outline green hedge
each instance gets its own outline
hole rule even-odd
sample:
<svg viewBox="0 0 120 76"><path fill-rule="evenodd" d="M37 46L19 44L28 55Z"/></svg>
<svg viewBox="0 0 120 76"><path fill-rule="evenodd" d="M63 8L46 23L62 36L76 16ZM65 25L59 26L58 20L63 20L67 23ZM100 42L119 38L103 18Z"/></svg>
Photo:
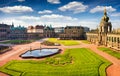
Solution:
<svg viewBox="0 0 120 76"><path fill-rule="evenodd" d="M111 55L119 59L120 59L120 53L116 51L111 50L113 49L102 47L98 47L98 49Z"/></svg>
<svg viewBox="0 0 120 76"><path fill-rule="evenodd" d="M9 44L7 43L14 44L24 44L33 42L35 40L11 40L9 41L2 42L0 43Z"/></svg>

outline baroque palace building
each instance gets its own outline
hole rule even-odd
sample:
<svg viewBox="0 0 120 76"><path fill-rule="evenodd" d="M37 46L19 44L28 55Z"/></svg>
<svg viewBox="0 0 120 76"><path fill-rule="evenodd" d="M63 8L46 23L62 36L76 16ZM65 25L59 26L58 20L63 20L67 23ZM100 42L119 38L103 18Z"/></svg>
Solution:
<svg viewBox="0 0 120 76"><path fill-rule="evenodd" d="M29 26L27 30L28 38L29 39L37 39L44 38L55 37L54 27L53 29L52 25L48 26L44 25L45 26L41 25L37 25L35 26Z"/></svg>
<svg viewBox="0 0 120 76"><path fill-rule="evenodd" d="M64 32L60 34L59 33L59 38L65 40L74 39L72 40L76 40L79 39L77 40L81 39L85 39L85 36L84 27L80 26L67 26L64 28Z"/></svg>
<svg viewBox="0 0 120 76"><path fill-rule="evenodd" d="M28 39L37 39L45 37L44 36L44 26L42 25L37 25L35 26L29 26L27 29Z"/></svg>
<svg viewBox="0 0 120 76"><path fill-rule="evenodd" d="M10 32L10 25L4 24L0 24L0 40L7 40L8 39L8 35Z"/></svg>
<svg viewBox="0 0 120 76"><path fill-rule="evenodd" d="M120 34L118 33L113 32L112 29L112 25L110 21L109 23L109 17L107 16L107 12L105 8L104 13L104 14L101 20L99 27L96 31L91 31L86 33L87 37L87 40L91 42L92 43L94 43L98 45L104 45L115 49L120 50Z"/></svg>
<svg viewBox="0 0 120 76"><path fill-rule="evenodd" d="M20 25L15 27L13 23L10 28L10 33L7 35L9 35L9 39L12 40L19 39L26 40L27 38L27 29L24 27Z"/></svg>
<svg viewBox="0 0 120 76"><path fill-rule="evenodd" d="M44 31L44 37L47 38L55 37L55 32L53 27L52 26L52 25L48 26L45 26Z"/></svg>

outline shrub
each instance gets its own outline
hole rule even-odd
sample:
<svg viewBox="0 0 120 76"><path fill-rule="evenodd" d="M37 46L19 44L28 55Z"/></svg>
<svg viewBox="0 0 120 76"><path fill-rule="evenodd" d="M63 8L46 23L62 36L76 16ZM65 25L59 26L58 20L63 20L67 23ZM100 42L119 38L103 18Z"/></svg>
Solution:
<svg viewBox="0 0 120 76"><path fill-rule="evenodd" d="M54 46L54 43L53 42L45 41L42 43L41 44L49 46Z"/></svg>

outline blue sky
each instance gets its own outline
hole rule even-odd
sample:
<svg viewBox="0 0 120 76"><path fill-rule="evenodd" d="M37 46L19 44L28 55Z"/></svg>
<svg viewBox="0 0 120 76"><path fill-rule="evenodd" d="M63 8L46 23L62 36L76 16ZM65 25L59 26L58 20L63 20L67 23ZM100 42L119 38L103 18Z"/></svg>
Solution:
<svg viewBox="0 0 120 76"><path fill-rule="evenodd" d="M120 1L118 0L0 0L0 18L1 16L0 23L12 24L10 23L14 22L15 26L21 25L26 27L31 25L35 26L34 25L40 24L45 25L50 25L50 23L54 27L64 26L65 27L66 25L79 26L79 25L86 26L91 28L95 28L99 25L101 18L103 15L103 11L105 7L106 7L108 14L109 18L110 16L110 21L112 22L113 28L120 28Z"/></svg>

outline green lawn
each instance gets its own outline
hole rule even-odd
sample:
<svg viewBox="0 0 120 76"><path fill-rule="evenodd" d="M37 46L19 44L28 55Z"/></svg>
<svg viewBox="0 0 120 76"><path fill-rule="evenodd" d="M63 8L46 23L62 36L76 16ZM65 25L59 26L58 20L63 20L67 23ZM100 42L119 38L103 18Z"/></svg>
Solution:
<svg viewBox="0 0 120 76"><path fill-rule="evenodd" d="M66 46L79 45L80 43L75 40L59 40L56 38L49 38L48 41L57 43L62 44Z"/></svg>
<svg viewBox="0 0 120 76"><path fill-rule="evenodd" d="M110 48L100 47L98 49L111 55L119 59L120 59L120 53L112 50Z"/></svg>
<svg viewBox="0 0 120 76"><path fill-rule="evenodd" d="M0 43L9 44L7 43L14 44L21 44L30 43L34 41L32 40L12 40L3 42Z"/></svg>
<svg viewBox="0 0 120 76"><path fill-rule="evenodd" d="M58 54L52 57L49 57L44 60L40 61L36 61L30 60L19 61L15 60L8 63L2 67L0 69L1 71L9 74L13 76L106 76L105 69L105 68L111 64L111 63L106 60L100 56L93 52L89 49L83 48L76 48L72 49L67 49L64 54Z"/></svg>
<svg viewBox="0 0 120 76"><path fill-rule="evenodd" d="M86 44L90 44L91 43L87 40L82 40L80 41Z"/></svg>

